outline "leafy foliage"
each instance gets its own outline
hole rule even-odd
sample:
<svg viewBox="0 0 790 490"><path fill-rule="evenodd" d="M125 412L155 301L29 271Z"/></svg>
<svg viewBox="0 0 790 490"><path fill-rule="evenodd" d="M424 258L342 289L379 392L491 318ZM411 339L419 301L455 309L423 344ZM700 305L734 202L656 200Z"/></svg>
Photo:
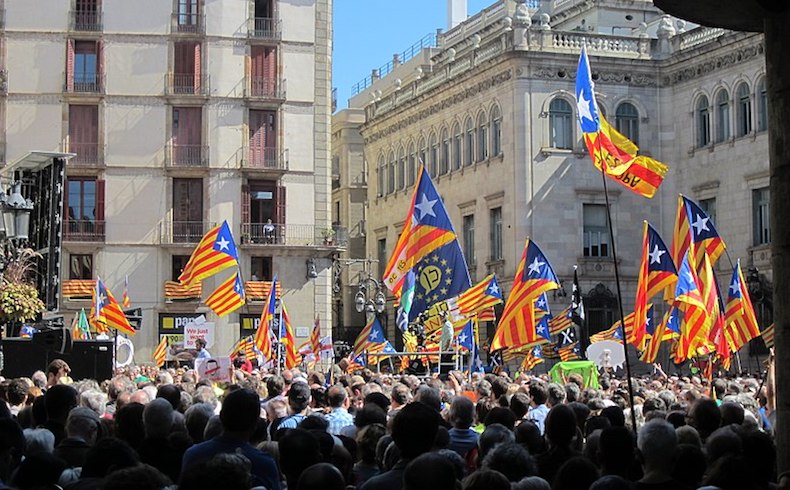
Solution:
<svg viewBox="0 0 790 490"><path fill-rule="evenodd" d="M15 254L5 255L8 262L0 284L0 321L4 322L13 321L27 321L35 319L38 315L45 310L45 305L38 296L38 292L33 284L34 263L33 259L39 255L30 248L17 250Z"/></svg>

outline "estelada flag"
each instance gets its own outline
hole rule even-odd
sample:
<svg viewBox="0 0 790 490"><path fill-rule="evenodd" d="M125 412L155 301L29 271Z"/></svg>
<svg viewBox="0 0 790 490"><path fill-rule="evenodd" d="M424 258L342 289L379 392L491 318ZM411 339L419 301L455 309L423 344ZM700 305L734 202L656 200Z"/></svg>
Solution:
<svg viewBox="0 0 790 490"><path fill-rule="evenodd" d="M230 228L226 220L223 223L207 232L193 252L178 279L181 284L188 286L217 273L229 267L238 266L238 254Z"/></svg>

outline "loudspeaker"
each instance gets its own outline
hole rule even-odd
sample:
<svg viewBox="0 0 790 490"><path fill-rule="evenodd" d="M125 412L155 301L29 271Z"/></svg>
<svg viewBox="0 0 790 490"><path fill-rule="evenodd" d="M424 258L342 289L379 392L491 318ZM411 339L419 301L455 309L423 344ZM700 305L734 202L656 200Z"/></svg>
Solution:
<svg viewBox="0 0 790 490"><path fill-rule="evenodd" d="M406 373L410 375L424 375L428 373L421 359L414 359L411 360L407 369L406 368Z"/></svg>
<svg viewBox="0 0 790 490"><path fill-rule="evenodd" d="M34 334L32 338L33 344L44 348L49 351L54 351L63 354L67 354L71 352L73 343L70 329L58 328L60 329L48 329L42 330Z"/></svg>
<svg viewBox="0 0 790 490"><path fill-rule="evenodd" d="M108 340L104 341L91 340L85 341L74 341L70 353L62 354L47 350L29 339L15 338L4 338L2 342L5 360L5 364L2 374L7 378L28 377L36 370L44 371L52 360L59 358L65 360L71 368L71 378L77 380L85 378L91 378L100 381L111 378L113 369L113 341Z"/></svg>

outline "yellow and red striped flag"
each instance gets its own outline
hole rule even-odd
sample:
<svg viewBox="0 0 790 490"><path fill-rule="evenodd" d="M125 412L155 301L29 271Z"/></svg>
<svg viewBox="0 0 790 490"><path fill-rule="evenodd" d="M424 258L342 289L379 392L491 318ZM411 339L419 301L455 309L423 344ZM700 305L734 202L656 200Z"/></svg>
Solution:
<svg viewBox="0 0 790 490"><path fill-rule="evenodd" d="M775 325L773 322L771 325L762 331L762 337L765 344L768 349L772 349L774 346L774 341Z"/></svg>
<svg viewBox="0 0 790 490"><path fill-rule="evenodd" d="M117 330L128 335L133 335L136 333L134 329L130 324L125 314L111 292L100 278L97 278L96 287L96 322L108 328Z"/></svg>
<svg viewBox="0 0 790 490"><path fill-rule="evenodd" d="M217 289L205 300L205 304L211 308L220 318L234 311L245 304L245 293L241 278L240 273L238 270L232 275L217 287Z"/></svg>
<svg viewBox="0 0 790 490"><path fill-rule="evenodd" d="M276 285L269 290L269 294L263 309L258 327L254 336L255 345L262 354L264 362L272 359L272 343L270 334L271 332L271 322L274 317L276 304L275 299ZM277 278L272 281L276 284Z"/></svg>
<svg viewBox="0 0 790 490"><path fill-rule="evenodd" d="M318 359L320 355L321 346L320 345L320 320L319 316L316 316L309 342L311 350L314 356Z"/></svg>
<svg viewBox="0 0 790 490"><path fill-rule="evenodd" d="M125 275L124 286L122 301L123 307L126 308L130 308L131 306L131 301L129 296L128 285L128 275Z"/></svg>
<svg viewBox="0 0 790 490"><path fill-rule="evenodd" d="M167 356L167 352L169 344L168 337L165 335L163 335L159 343L153 352L152 358L156 367L161 368L165 364Z"/></svg>
<svg viewBox="0 0 790 490"><path fill-rule="evenodd" d="M295 340L293 328L291 321L284 303L282 303L281 308L282 336L280 340L285 348L285 365L286 369L292 369L299 363L297 348L295 344Z"/></svg>
<svg viewBox="0 0 790 490"><path fill-rule="evenodd" d="M644 221L642 249L642 257L640 262L634 310L635 325L629 333L627 329L627 341L639 349L643 349L646 332L646 326L648 305L647 301L663 290L673 285L677 280L677 270L671 258L668 248L658 233L648 222Z"/></svg>
<svg viewBox="0 0 790 490"><path fill-rule="evenodd" d="M223 220L223 223L207 232L194 250L178 279L181 284L189 286L221 271L229 267L238 266L238 254L228 222Z"/></svg>
<svg viewBox="0 0 790 490"><path fill-rule="evenodd" d="M732 342L732 351L736 352L749 341L760 334L759 328L754 310L742 272L739 261L737 261L728 290L728 298L725 319L725 329Z"/></svg>

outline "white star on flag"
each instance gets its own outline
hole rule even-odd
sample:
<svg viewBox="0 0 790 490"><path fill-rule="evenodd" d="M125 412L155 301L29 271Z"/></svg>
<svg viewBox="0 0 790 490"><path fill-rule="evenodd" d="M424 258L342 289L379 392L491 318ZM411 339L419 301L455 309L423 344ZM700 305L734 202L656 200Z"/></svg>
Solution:
<svg viewBox="0 0 790 490"><path fill-rule="evenodd" d="M458 340L460 344L465 344L466 342L467 336L465 333L461 333L463 334L459 335Z"/></svg>
<svg viewBox="0 0 790 490"><path fill-rule="evenodd" d="M586 100L584 92L579 92L577 99L577 108L579 112L579 116L584 119L588 120L593 121L592 110L592 101Z"/></svg>
<svg viewBox="0 0 790 490"><path fill-rule="evenodd" d="M739 292L739 286L736 282L732 282L734 283L731 283L730 288L729 288L732 293L732 295L737 295Z"/></svg>
<svg viewBox="0 0 790 490"><path fill-rule="evenodd" d="M491 284L488 290L490 295L496 295L499 293L499 289L497 285L495 284Z"/></svg>
<svg viewBox="0 0 790 490"><path fill-rule="evenodd" d="M543 297L541 296L537 302L536 305L540 308L542 309L545 308L546 303Z"/></svg>
<svg viewBox="0 0 790 490"><path fill-rule="evenodd" d="M230 242L224 237L222 237L216 242L219 246L220 251L224 250L228 250Z"/></svg>
<svg viewBox="0 0 790 490"><path fill-rule="evenodd" d="M429 200L424 193L419 204L415 204L415 208L419 210L422 213L420 219L424 218L427 214L431 216L436 217L436 215L433 209L438 200Z"/></svg>
<svg viewBox="0 0 790 490"><path fill-rule="evenodd" d="M540 334L545 334L546 332L546 328L544 324L543 323L539 323L537 327L537 332Z"/></svg>
<svg viewBox="0 0 790 490"><path fill-rule="evenodd" d="M709 231L707 224L710 218L704 217L704 218L699 214L696 221L692 223L692 226L695 230L695 235L700 235L704 231Z"/></svg>
<svg viewBox="0 0 790 490"><path fill-rule="evenodd" d="M654 250L649 253L650 259L650 263L656 263L660 264L661 262L661 257L666 251L659 248L657 244L655 245L654 246Z"/></svg>
<svg viewBox="0 0 790 490"><path fill-rule="evenodd" d="M540 273L541 267L541 266L545 265L545 262L540 262L536 256L534 260L529 266L529 269L531 274L535 274L536 275Z"/></svg>

